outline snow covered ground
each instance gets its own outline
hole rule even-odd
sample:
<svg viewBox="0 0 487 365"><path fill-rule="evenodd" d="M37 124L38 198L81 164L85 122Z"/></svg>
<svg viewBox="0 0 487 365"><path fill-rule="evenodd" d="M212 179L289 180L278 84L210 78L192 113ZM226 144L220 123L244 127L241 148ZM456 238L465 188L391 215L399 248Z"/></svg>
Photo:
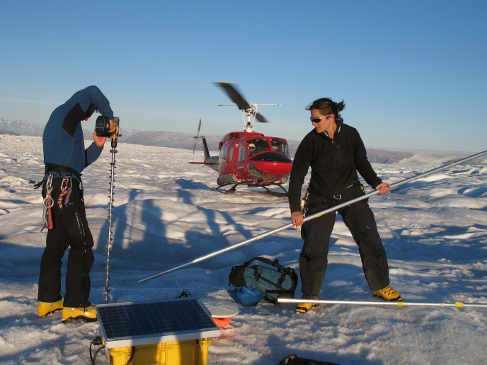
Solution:
<svg viewBox="0 0 487 365"><path fill-rule="evenodd" d="M290 223L287 199L245 189L232 195L215 193L216 173L204 167L186 164L193 158L190 150L134 145L119 143L113 227L114 237L111 272L112 302L135 301L139 302L174 298L184 289L199 297L207 296L225 298L230 267L258 255L277 257L283 264L297 268L297 260L302 242L294 230L288 230L194 266L142 284L137 284L137 280L250 237ZM260 304L256 307L245 307L209 348L208 365L223 364L276 364L285 356L292 353L305 357L345 364L487 364L487 310L470 308L386 307L327 305L312 314L295 314L293 305ZM487 303L487 159L483 158L447 170L403 187L384 197L374 197L370 200L388 256L392 283L407 301L447 303ZM89 364L89 343L97 332L97 323L89 323L78 326L61 323L59 313L46 319L36 317L37 279L40 259L45 243L45 233L40 233L41 217L41 196L31 183L40 180L43 174L41 138L1 135L0 144L0 364ZM322 299L355 300L373 300L364 278L356 247L342 221L338 218L329 257L329 267L321 295ZM107 145L100 159L85 171L84 180L88 220L96 243L96 262L92 272L92 303L103 303L108 183L110 153ZM441 159L423 154L392 164L375 164L376 171L388 182L397 181L439 165L452 156Z"/></svg>

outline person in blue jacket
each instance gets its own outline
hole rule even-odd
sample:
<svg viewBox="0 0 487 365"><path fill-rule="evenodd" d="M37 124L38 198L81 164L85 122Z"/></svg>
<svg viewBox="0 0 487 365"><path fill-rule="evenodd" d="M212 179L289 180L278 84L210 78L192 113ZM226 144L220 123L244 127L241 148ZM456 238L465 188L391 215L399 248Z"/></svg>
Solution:
<svg viewBox="0 0 487 365"><path fill-rule="evenodd" d="M118 134L118 124L113 121L113 113L108 100L97 86L90 86L79 91L52 112L43 132L43 148L45 168L43 183L44 213L46 226L48 230L45 249L41 258L38 292L38 315L42 317L62 308L62 321L78 318L86 320L96 320L96 310L89 301L90 285L89 275L94 259L92 248L94 243L86 218L81 177L81 172L98 158L102 152L106 137L100 137L93 133L93 141L89 147L85 148L81 121L86 120L96 111L110 120L110 132ZM65 296L61 297L61 269L64 252L69 247L69 252L65 285Z"/></svg>

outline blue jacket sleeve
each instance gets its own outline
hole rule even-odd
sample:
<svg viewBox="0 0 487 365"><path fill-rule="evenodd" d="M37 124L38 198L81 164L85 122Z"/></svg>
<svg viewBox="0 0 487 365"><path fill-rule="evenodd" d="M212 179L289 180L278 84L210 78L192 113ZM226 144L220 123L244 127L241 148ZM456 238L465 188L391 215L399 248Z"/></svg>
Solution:
<svg viewBox="0 0 487 365"><path fill-rule="evenodd" d="M103 150L103 146L101 147L97 146L94 142L85 150L85 167L96 161L98 157L99 157Z"/></svg>
<svg viewBox="0 0 487 365"><path fill-rule="evenodd" d="M97 86L91 85L93 86L88 86L85 90L89 96L91 102L102 115L113 119L113 112L111 108L108 100L105 96Z"/></svg>

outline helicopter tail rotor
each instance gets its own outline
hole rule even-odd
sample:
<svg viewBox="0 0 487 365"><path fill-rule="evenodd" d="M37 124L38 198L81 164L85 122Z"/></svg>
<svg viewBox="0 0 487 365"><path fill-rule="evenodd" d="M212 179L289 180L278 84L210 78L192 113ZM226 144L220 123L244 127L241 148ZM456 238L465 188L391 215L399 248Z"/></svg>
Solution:
<svg viewBox="0 0 487 365"><path fill-rule="evenodd" d="M193 139L195 139L195 141L193 147L193 157L194 159L195 150L197 142L201 137L200 138L201 121L201 117L198 124L197 132Z"/></svg>

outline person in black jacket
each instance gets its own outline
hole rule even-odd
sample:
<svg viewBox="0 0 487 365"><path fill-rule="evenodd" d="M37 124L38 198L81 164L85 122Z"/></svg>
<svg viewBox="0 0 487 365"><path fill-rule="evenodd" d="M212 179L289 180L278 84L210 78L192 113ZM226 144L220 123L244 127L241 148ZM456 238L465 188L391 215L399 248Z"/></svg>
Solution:
<svg viewBox="0 0 487 365"><path fill-rule="evenodd" d="M315 128L303 138L296 152L289 182L289 201L293 226L302 227L301 234L304 242L299 261L303 299L317 299L320 292L325 275L330 238L335 221L336 213L328 214L303 223L304 216L301 207L301 190L305 176L311 166L311 177L305 207L305 214L310 215L329 208L365 194L364 189L359 181L357 170L369 185L378 190L380 195L388 193L390 186L378 177L367 158L366 150L359 134L356 129L344 123L339 113L345 106L343 102L337 103L328 98L316 99L307 109L311 114L310 120ZM366 279L374 295L387 300L401 300L400 294L390 286L388 265L385 251L378 233L374 215L365 199L338 210L358 246ZM296 311L305 313L315 305L304 301L296 305Z"/></svg>

